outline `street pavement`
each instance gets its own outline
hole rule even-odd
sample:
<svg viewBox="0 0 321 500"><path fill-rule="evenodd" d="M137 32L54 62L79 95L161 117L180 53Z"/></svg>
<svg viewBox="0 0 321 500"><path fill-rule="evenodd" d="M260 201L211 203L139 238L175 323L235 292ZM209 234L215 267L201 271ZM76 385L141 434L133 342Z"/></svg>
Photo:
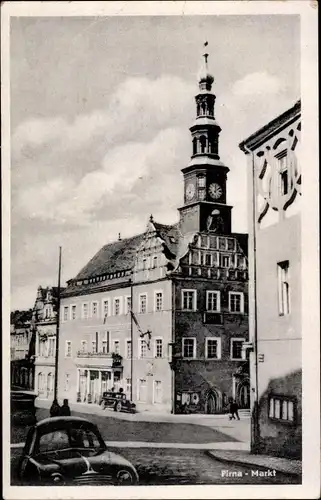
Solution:
<svg viewBox="0 0 321 500"><path fill-rule="evenodd" d="M215 485L228 484L298 484L298 479L292 476L276 472L275 477L266 477L256 476L252 477L252 470L257 471L263 471L267 470L263 468L230 465L222 463L208 456L205 451L201 450L167 449L157 448L158 449L146 448L125 448L109 447L110 451L118 453L129 460L137 469L140 479L140 485L185 485L190 484L201 485L211 484ZM15 474L15 467L20 453L18 449L13 449L11 452L11 485L20 485ZM233 478L226 476L227 471L234 474Z"/></svg>
<svg viewBox="0 0 321 500"><path fill-rule="evenodd" d="M220 423L218 428L204 425L199 425L188 420L188 423L147 421L140 421L136 419L136 415L126 415L133 418L124 420L114 416L119 414L107 410L100 415L76 412L72 412L73 415L88 419L97 425L105 441L127 442L166 443L201 444L231 442L241 441L235 436L231 435L231 429L236 432L228 422L225 426L219 418ZM12 430L11 443L20 443L24 441L27 429L25 428L16 428ZM38 407L36 416L38 421L48 417L49 413L48 409Z"/></svg>

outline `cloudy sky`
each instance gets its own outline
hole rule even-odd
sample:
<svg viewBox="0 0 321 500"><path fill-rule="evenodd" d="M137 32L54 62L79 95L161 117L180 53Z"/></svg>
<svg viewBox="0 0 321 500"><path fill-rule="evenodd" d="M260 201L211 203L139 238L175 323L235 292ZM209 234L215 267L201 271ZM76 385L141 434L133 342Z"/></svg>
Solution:
<svg viewBox="0 0 321 500"><path fill-rule="evenodd" d="M63 281L72 278L103 245L118 238L119 231L124 238L144 230L150 213L158 222L169 223L178 221L177 207L183 203L182 169L188 164L191 153L190 127L195 115L194 95L197 91L197 77L205 39L209 42L209 67L215 78L216 117L222 128L220 143L220 157L229 167L228 202L233 205L233 231L247 231L246 210L246 161L238 146L239 142L294 103L300 96L300 25L298 16L220 16L88 17L56 17L11 18L11 204L11 309L32 307L38 285L55 285L57 281L58 247L63 248Z"/></svg>

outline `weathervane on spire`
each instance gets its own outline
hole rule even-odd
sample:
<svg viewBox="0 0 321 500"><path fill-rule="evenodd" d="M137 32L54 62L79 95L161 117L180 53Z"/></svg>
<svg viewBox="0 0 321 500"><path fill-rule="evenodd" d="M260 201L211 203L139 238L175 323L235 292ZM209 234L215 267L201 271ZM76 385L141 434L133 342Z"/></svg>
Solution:
<svg viewBox="0 0 321 500"><path fill-rule="evenodd" d="M204 56L206 65L207 65L207 61L208 57L209 54L205 52L203 55ZM204 43L204 47L207 47L208 45L208 41L205 41Z"/></svg>

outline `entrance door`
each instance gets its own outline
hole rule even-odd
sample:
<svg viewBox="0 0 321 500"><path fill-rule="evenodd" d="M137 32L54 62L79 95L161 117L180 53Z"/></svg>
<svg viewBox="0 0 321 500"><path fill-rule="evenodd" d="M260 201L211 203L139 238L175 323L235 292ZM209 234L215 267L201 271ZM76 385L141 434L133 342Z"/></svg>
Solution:
<svg viewBox="0 0 321 500"><path fill-rule="evenodd" d="M219 397L216 391L214 390L210 390L207 395L206 400L206 413L211 414L218 413L220 410L220 404Z"/></svg>
<svg viewBox="0 0 321 500"><path fill-rule="evenodd" d="M238 390L238 404L241 409L246 409L250 408L250 388L249 383L248 381L244 381L239 385Z"/></svg>

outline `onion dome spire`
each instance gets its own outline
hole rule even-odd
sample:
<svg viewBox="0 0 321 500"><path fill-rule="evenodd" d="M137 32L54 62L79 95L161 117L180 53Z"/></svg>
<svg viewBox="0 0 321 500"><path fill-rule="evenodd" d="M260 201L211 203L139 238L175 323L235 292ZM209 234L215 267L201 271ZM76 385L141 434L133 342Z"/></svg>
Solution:
<svg viewBox="0 0 321 500"><path fill-rule="evenodd" d="M207 45L208 47L208 43L207 40L204 44L205 52L203 55L204 60L203 61L201 69L198 76L199 78L199 87L201 91L210 91L213 83L214 81L214 77L209 73L208 66L208 59L209 55L206 50Z"/></svg>

